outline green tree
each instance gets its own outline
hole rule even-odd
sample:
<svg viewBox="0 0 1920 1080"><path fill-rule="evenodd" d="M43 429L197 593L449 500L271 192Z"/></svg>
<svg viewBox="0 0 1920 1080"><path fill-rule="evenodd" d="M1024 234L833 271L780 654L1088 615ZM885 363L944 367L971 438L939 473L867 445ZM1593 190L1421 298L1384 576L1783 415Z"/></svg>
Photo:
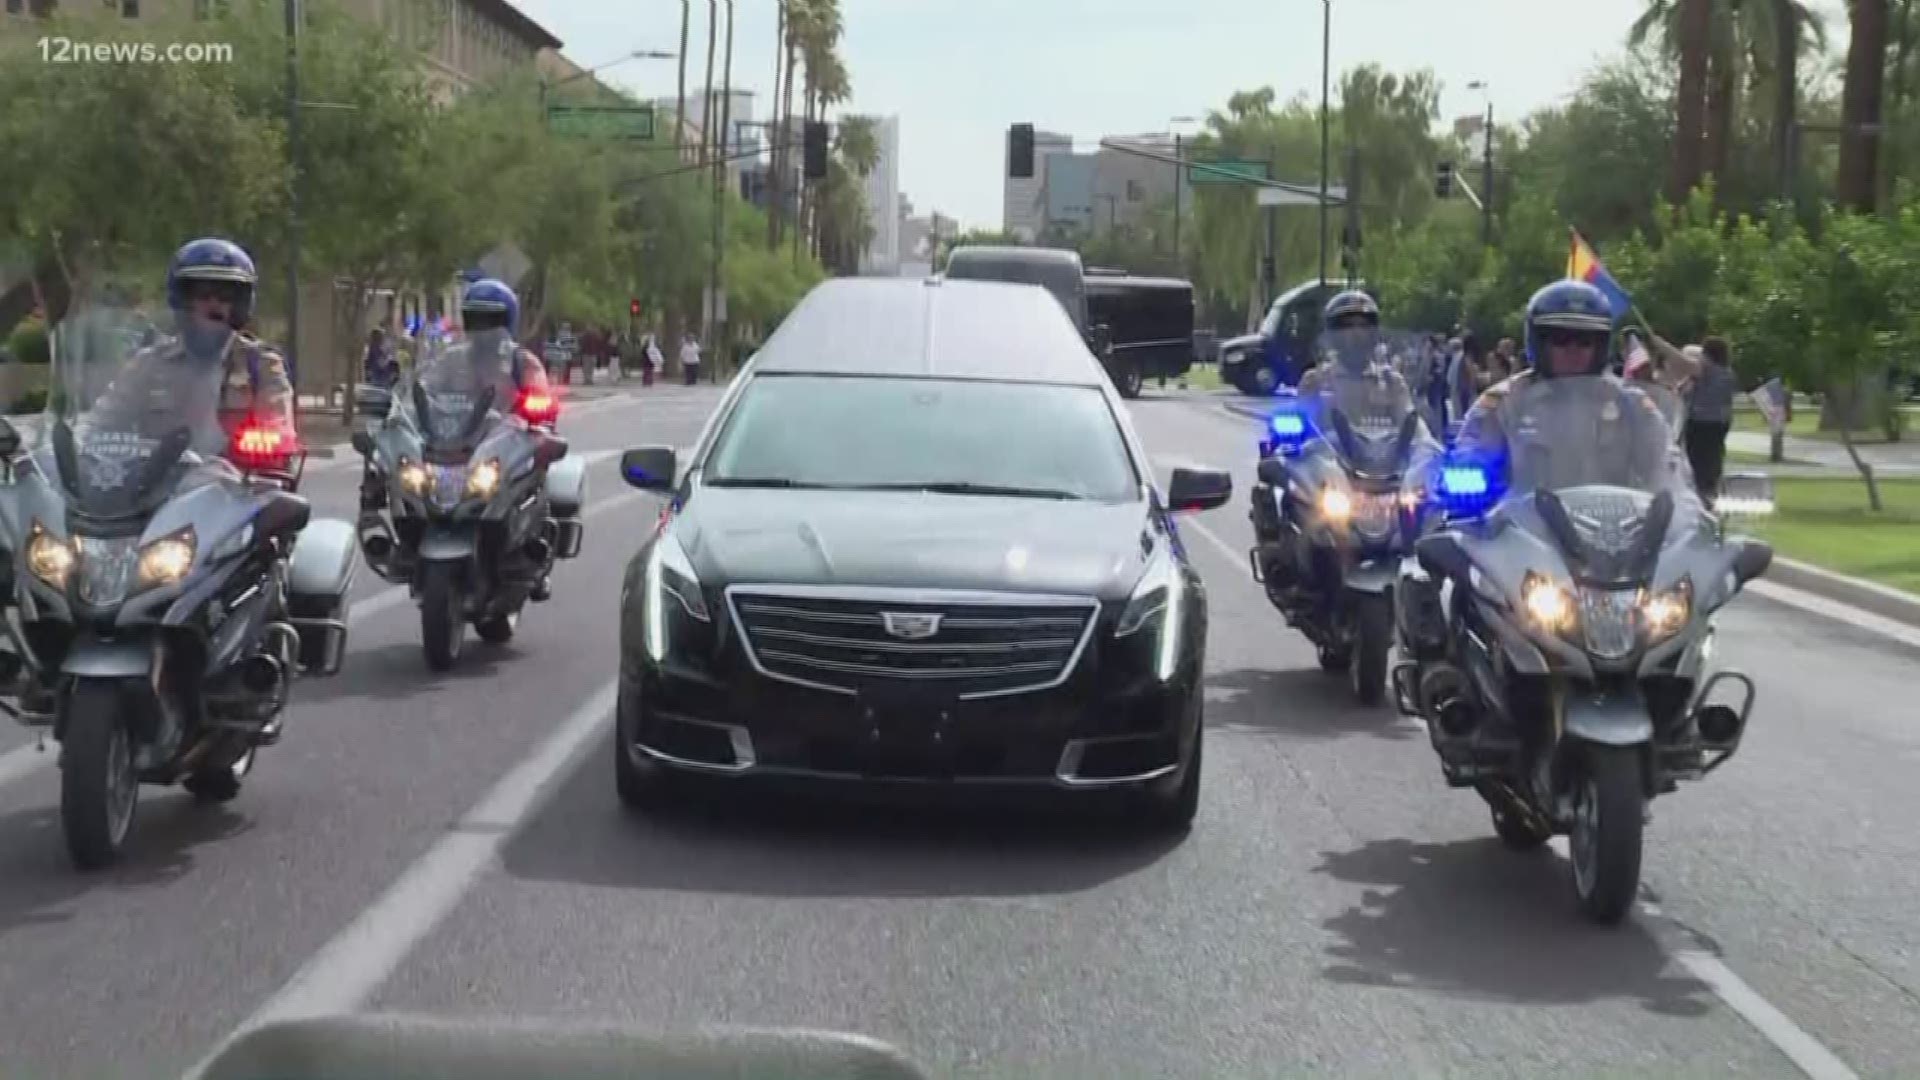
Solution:
<svg viewBox="0 0 1920 1080"><path fill-rule="evenodd" d="M28 54L33 42L22 37L0 47L0 134L0 235L16 237L44 290L57 300L67 272L92 263L135 272L155 281L174 246L194 235L220 233L255 243L273 219L284 189L280 131L244 110L234 96L235 65L141 64L50 64ZM84 41L164 44L188 36L166 19L145 23L60 17L46 26L46 34ZM9 331L32 307L32 288L24 281L0 298L0 336Z"/></svg>

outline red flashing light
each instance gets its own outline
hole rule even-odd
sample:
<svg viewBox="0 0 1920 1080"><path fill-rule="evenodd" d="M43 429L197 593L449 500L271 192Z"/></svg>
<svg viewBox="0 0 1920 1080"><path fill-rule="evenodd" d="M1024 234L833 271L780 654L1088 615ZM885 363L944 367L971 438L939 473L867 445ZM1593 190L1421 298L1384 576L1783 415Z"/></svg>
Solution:
<svg viewBox="0 0 1920 1080"><path fill-rule="evenodd" d="M531 390L522 396L517 410L521 417L531 424L549 424L556 421L560 410L558 398L549 393Z"/></svg>
<svg viewBox="0 0 1920 1080"><path fill-rule="evenodd" d="M283 466L292 455L299 450L296 434L283 424L251 418L241 425L232 438L229 456L238 464L246 468L263 469Z"/></svg>

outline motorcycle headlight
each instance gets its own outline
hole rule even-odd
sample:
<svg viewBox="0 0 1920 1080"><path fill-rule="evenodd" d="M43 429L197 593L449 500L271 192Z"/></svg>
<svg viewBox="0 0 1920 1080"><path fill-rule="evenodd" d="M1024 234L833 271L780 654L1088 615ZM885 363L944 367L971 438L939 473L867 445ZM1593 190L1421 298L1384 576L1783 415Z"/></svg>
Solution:
<svg viewBox="0 0 1920 1080"><path fill-rule="evenodd" d="M711 622L711 615L692 565L683 548L670 532L662 531L650 553L645 578L646 647L649 657L656 662L664 661L668 648L669 602L674 603L689 616L701 622Z"/></svg>
<svg viewBox="0 0 1920 1080"><path fill-rule="evenodd" d="M466 485L466 491L469 497L488 498L498 489L501 478L501 469L498 459L490 459L474 467L468 474Z"/></svg>
<svg viewBox="0 0 1920 1080"><path fill-rule="evenodd" d="M1156 677L1164 683L1172 679L1178 662L1184 593L1184 580L1171 556L1163 554L1137 584L1115 627L1115 638L1125 638L1152 626L1158 634L1154 656Z"/></svg>
<svg viewBox="0 0 1920 1080"><path fill-rule="evenodd" d="M1662 641L1676 633L1687 624L1691 614L1692 589L1690 580L1683 579L1675 588L1664 592L1650 594L1643 598L1641 605L1642 619L1650 642Z"/></svg>
<svg viewBox="0 0 1920 1080"><path fill-rule="evenodd" d="M403 459L396 470L396 478L403 491L411 497L424 497L430 489L431 483L430 474L424 466Z"/></svg>
<svg viewBox="0 0 1920 1080"><path fill-rule="evenodd" d="M1321 493L1318 504L1321 514L1329 520L1336 523L1344 523L1351 517L1354 508L1352 498L1347 491L1337 488L1327 488Z"/></svg>
<svg viewBox="0 0 1920 1080"><path fill-rule="evenodd" d="M1530 572L1523 581L1522 602L1529 616L1543 629L1557 633L1571 625L1574 615L1574 600L1566 588L1536 573Z"/></svg>
<svg viewBox="0 0 1920 1080"><path fill-rule="evenodd" d="M75 548L70 541L57 538L45 531L43 526L35 521L27 548L27 561L30 573L55 589L64 589L77 560Z"/></svg>
<svg viewBox="0 0 1920 1080"><path fill-rule="evenodd" d="M184 578L194 561L196 547L194 535L190 529L178 534L153 541L141 550L138 561L138 576L143 587L159 587L173 584Z"/></svg>

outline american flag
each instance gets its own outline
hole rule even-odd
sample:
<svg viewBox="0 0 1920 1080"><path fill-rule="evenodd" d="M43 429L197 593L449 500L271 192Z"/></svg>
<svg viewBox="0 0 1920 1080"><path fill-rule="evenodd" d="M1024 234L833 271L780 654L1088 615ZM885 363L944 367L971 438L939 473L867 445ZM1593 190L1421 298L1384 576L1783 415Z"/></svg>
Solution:
<svg viewBox="0 0 1920 1080"><path fill-rule="evenodd" d="M1624 359L1624 374L1629 378L1633 378L1640 372L1652 364L1652 358L1645 344L1638 337L1633 337Z"/></svg>

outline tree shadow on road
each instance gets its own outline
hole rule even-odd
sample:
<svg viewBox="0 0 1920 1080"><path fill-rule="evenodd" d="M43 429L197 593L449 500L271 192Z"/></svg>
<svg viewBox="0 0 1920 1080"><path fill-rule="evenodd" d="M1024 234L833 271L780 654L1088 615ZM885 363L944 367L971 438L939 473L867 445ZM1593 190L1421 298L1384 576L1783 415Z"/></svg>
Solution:
<svg viewBox="0 0 1920 1080"><path fill-rule="evenodd" d="M200 845L226 840L252 829L252 821L227 807L198 805L185 795L166 796L151 788L145 790L121 862L100 872L80 872L71 865L66 852L57 805L34 807L0 815L0 938L18 929L63 922L71 917L66 904L98 890L131 890L166 884L189 873L194 865L192 850Z"/></svg>
<svg viewBox="0 0 1920 1080"><path fill-rule="evenodd" d="M1563 1005L1636 997L1647 1011L1682 1017L1702 1016L1712 1009L1711 987L1698 979L1668 973L1669 960L1651 934L1632 923L1610 929L1588 925L1574 912L1564 863L1546 848L1523 856L1491 839L1432 844L1400 839L1371 842L1351 851L1323 853L1317 872L1367 887L1356 906L1323 924L1343 941L1328 950L1337 961L1323 971L1329 980L1356 985L1419 990L1502 1002Z"/></svg>
<svg viewBox="0 0 1920 1080"><path fill-rule="evenodd" d="M614 887L786 897L996 897L1077 892L1149 868L1181 843L1180 836L1151 836L1088 807L1061 807L1046 799L1034 804L967 805L821 788L764 791L721 782L683 809L654 818L638 818L620 806L605 759L596 755L504 853L504 868L515 877Z"/></svg>
<svg viewBox="0 0 1920 1080"><path fill-rule="evenodd" d="M1420 726L1400 715L1390 703L1370 708L1357 704L1345 675L1328 673L1317 668L1276 670L1260 668L1211 673L1204 679L1208 728L1302 739L1329 740L1358 735L1398 741L1426 738Z"/></svg>

